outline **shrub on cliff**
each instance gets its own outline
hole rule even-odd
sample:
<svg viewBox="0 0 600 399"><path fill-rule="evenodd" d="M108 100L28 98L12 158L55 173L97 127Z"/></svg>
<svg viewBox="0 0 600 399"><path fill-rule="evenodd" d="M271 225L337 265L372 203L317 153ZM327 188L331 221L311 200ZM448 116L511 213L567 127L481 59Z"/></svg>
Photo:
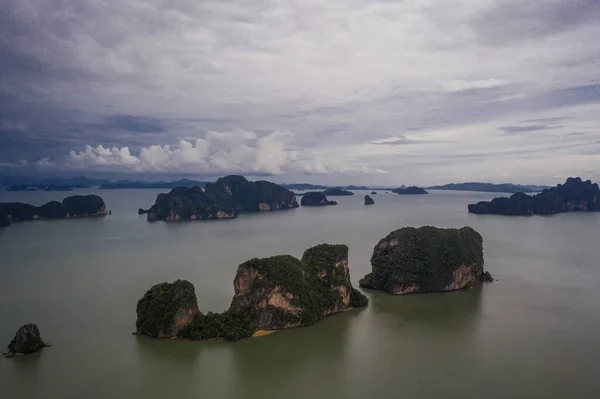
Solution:
<svg viewBox="0 0 600 399"><path fill-rule="evenodd" d="M250 312L239 312L227 311L222 313L215 313L209 312L206 314L200 314L196 316L191 324L190 324L179 333L179 337L186 339L197 340L223 340L234 341L251 337L256 330L251 327L251 323L255 316Z"/></svg>

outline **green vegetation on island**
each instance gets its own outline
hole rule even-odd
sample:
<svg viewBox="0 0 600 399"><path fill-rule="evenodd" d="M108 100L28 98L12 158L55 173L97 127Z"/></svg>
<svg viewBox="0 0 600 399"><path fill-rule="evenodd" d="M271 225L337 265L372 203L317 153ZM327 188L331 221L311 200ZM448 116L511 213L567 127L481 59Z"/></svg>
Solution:
<svg viewBox="0 0 600 399"><path fill-rule="evenodd" d="M323 191L324 196L350 196L354 195L354 193L350 191L342 189L343 188L331 188Z"/></svg>
<svg viewBox="0 0 600 399"><path fill-rule="evenodd" d="M420 187L414 186L404 187L406 186L402 186L399 188L397 188L391 191L394 193L402 195L411 195L428 194L428 192L424 189Z"/></svg>
<svg viewBox="0 0 600 399"><path fill-rule="evenodd" d="M325 316L351 308L365 306L369 300L351 285L348 267L348 248L344 245L321 244L306 250L301 260L288 255L282 255L246 261L239 266L234 282L234 296L230 307L225 313L199 313L193 284L179 280L171 284L165 283L155 285L137 302L137 333L159 338L175 338L198 340L209 340L213 339L236 340L250 337L258 330L273 330L311 324Z"/></svg>
<svg viewBox="0 0 600 399"><path fill-rule="evenodd" d="M267 181L260 181L252 182L241 176L231 175L219 179L214 183L207 183L204 191L200 186L188 187L175 187L167 194L159 194L154 205L147 212L149 221L158 220L199 220L233 218L242 212L253 212L295 208L298 207L295 195L286 188ZM145 209L139 209L138 214L146 213Z"/></svg>
<svg viewBox="0 0 600 399"><path fill-rule="evenodd" d="M337 201L329 201L325 195L321 192L308 192L303 195L301 201L301 206L320 206L333 205L337 205Z"/></svg>
<svg viewBox="0 0 600 399"><path fill-rule="evenodd" d="M15 202L13 203L0 203L0 226L8 226L10 222L34 220L53 219L74 218L96 216L105 216L107 213L106 207L101 197L94 195L77 195L65 198L62 202L55 201L51 201L39 207L28 204Z"/></svg>
<svg viewBox="0 0 600 399"><path fill-rule="evenodd" d="M211 195L222 205L232 207L238 212L246 212L265 211L294 208L299 207L293 192L283 187L268 181L248 181L245 177L237 175L232 175L220 178L214 183L206 183L206 194Z"/></svg>
<svg viewBox="0 0 600 399"><path fill-rule="evenodd" d="M574 178L569 177L564 184L549 189L545 189L540 193L532 196L522 193L516 193L509 197L501 197L495 198L491 201L484 201L468 205L468 212L476 214L493 214L513 216L548 215L559 213L583 211L600 211L600 191L597 183L593 183L589 180L583 181L578 177Z"/></svg>
<svg viewBox="0 0 600 399"><path fill-rule="evenodd" d="M227 207L221 204L212 196L205 193L198 185L192 188L182 187L178 187L174 188L167 194L162 193L158 195L154 205L147 210L147 221L164 220L201 220L214 219L233 218L237 216L235 209L230 206Z"/></svg>
<svg viewBox="0 0 600 399"><path fill-rule="evenodd" d="M481 235L471 228L447 229L426 226L421 228L406 227L392 232L376 244L371 258L372 272L359 281L361 287L385 291L394 294L404 294L416 292L448 291L468 287L488 277L483 268L483 251Z"/></svg>

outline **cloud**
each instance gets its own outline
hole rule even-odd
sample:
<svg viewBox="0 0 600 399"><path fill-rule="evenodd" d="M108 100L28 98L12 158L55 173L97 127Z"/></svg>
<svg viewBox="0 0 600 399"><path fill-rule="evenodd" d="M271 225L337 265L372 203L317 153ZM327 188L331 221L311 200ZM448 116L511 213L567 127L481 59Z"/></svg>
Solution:
<svg viewBox="0 0 600 399"><path fill-rule="evenodd" d="M0 34L0 156L5 164L16 164L21 159L61 171L156 173L264 173L290 180L311 174L311 179L330 181L431 184L467 175L487 180L506 174L539 182L557 175L590 170L595 158L582 153L580 145L592 142L600 123L599 30L599 1L589 0L523 2L515 0L450 0L442 2L365 0L283 2L230 0L167 2L157 0L84 2L76 1L3 0ZM563 145L566 162L543 150L550 139ZM520 159L521 151L528 151L529 159Z"/></svg>
<svg viewBox="0 0 600 399"><path fill-rule="evenodd" d="M321 158L306 156L299 151L286 148L291 135L277 131L260 137L256 133L240 129L221 132L209 131L204 138L198 138L192 141L180 140L177 146L163 145L155 145L141 148L138 155L133 155L128 147L110 147L86 145L84 149L79 151L70 151L67 155L53 159L44 158L37 161L37 167L46 170L52 169L60 171L150 172L163 173L179 172L201 175L213 175L233 173L245 173L253 175L280 175L290 171L311 174L345 173L349 172L366 174L387 172L380 169L374 169L364 164L352 166L338 163L327 165Z"/></svg>
<svg viewBox="0 0 600 399"><path fill-rule="evenodd" d="M506 134L516 134L535 131L543 131L560 128L564 126L556 126L544 124L534 124L536 125L520 126L509 126L499 127L499 130L503 131Z"/></svg>

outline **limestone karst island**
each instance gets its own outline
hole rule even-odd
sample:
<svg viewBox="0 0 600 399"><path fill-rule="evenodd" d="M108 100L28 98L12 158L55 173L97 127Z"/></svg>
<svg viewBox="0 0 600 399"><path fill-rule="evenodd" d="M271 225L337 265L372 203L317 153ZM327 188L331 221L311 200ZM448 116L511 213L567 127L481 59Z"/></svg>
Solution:
<svg viewBox="0 0 600 399"><path fill-rule="evenodd" d="M266 258L249 260L239 265L234 281L234 295L229 309L222 313L200 313L193 285L187 281L178 280L173 283L164 283L152 286L138 302L137 307L136 333L158 338L176 338L196 340L237 340L251 337L259 331L270 331L312 324L324 317L353 308L367 306L368 299L351 285L348 264L348 246L322 244L305 250L301 260L285 254Z"/></svg>

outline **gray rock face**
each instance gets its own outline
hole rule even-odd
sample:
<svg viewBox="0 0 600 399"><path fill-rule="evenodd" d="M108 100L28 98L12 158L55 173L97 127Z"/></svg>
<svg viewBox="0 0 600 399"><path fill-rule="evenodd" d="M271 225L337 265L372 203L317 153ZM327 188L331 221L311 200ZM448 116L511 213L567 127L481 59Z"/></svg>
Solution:
<svg viewBox="0 0 600 399"><path fill-rule="evenodd" d="M9 358L10 357L32 353L44 347L50 346L41 339L39 330L36 324L26 324L18 329L13 339L9 344L7 348L7 352L3 355Z"/></svg>
<svg viewBox="0 0 600 399"><path fill-rule="evenodd" d="M370 205L374 204L374 200L368 195L365 195L364 202L365 205Z"/></svg>
<svg viewBox="0 0 600 399"><path fill-rule="evenodd" d="M191 283L185 280L177 280L172 283L164 283L158 284L149 289L146 293L137 303L137 310L136 333L158 338L175 338L179 332L190 324L199 313L194 287Z"/></svg>

